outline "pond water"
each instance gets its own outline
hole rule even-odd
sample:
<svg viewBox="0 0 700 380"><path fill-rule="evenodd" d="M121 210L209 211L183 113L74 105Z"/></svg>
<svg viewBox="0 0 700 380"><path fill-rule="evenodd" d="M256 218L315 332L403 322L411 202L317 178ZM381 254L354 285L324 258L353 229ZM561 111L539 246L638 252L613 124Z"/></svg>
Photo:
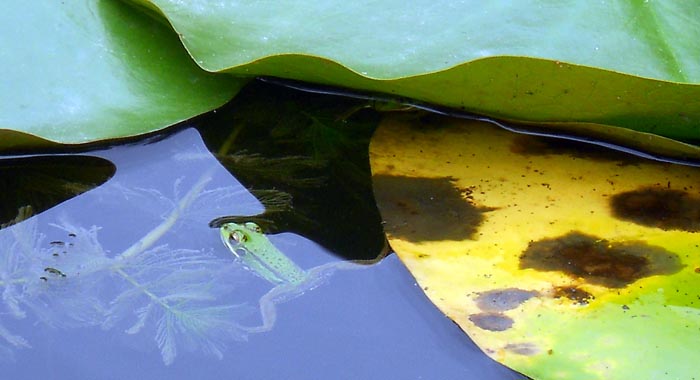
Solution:
<svg viewBox="0 0 700 380"><path fill-rule="evenodd" d="M288 156L266 161L261 152L272 143L257 141L256 131L240 132L234 115L219 113L216 127L207 126L211 119L202 120L199 129L186 128L138 143L88 151L79 154L4 160L0 168L5 185L0 243L0 284L3 294L0 309L0 370L7 379L281 379L517 379L524 378L486 357L458 327L433 306L395 255L357 270L339 270L314 289L277 305L277 320L271 331L250 334L245 328L260 324L259 299L274 286L241 264L221 242L219 230L208 225L219 216L235 216L240 221L266 211L259 198L267 202L268 213L257 219L275 246L300 267L305 269L344 259L369 259L379 254L384 243L376 210L367 192L368 187L346 177L339 179L325 146L314 144L312 156L301 151L283 122L271 129L277 143L290 145ZM317 200L323 207L313 206L319 188L328 191L321 183L352 190ZM296 97L277 99L276 110ZM304 174L308 181L294 182L298 173ZM341 173L368 169L357 165ZM237 146L239 138L249 143Z"/></svg>

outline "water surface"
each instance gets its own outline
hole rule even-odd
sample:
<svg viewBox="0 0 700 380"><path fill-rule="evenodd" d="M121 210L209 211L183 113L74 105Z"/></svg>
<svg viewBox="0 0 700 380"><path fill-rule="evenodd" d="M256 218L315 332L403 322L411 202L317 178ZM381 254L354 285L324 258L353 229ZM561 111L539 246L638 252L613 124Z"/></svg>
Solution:
<svg viewBox="0 0 700 380"><path fill-rule="evenodd" d="M4 251L0 268L4 293L0 321L3 357L0 369L10 379L216 379L223 378L260 379L270 378L403 379L513 379L521 377L485 357L463 332L432 305L394 254L368 269L337 272L327 283L279 306L277 323L271 332L249 335L236 327L259 324L257 301L272 286L241 266L219 240L218 231L207 226L210 220L221 215L253 215L264 211L260 202L209 153L196 129L189 128L156 142L92 151L87 154L109 160L117 167L114 176L99 186L0 231ZM322 246L294 233L278 231L270 240L304 269L339 258ZM167 333L168 308L194 312L200 324L172 322Z"/></svg>

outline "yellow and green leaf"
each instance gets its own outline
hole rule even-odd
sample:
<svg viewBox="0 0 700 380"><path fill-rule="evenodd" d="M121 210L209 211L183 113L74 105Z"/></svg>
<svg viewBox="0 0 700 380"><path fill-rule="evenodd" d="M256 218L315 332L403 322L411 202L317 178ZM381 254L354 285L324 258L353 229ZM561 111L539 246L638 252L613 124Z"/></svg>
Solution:
<svg viewBox="0 0 700 380"><path fill-rule="evenodd" d="M512 134L488 124L443 119L427 125L390 118L381 124L370 145L374 190L391 244L435 304L466 331L484 351L497 360L536 379L690 379L696 375L700 351L693 348L700 339L700 179L700 169L645 160L576 143Z"/></svg>

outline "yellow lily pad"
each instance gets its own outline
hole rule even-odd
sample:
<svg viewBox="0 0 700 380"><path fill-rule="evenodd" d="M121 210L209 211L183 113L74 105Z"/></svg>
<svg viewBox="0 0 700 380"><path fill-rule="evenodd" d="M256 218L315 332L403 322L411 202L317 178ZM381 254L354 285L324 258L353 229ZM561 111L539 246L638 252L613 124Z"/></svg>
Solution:
<svg viewBox="0 0 700 380"><path fill-rule="evenodd" d="M656 162L583 144L513 134L482 122L442 119L430 125L390 117L379 126L370 146L374 190L390 243L434 303L455 322L491 357L535 379L698 379L696 365L700 358L700 244L700 169Z"/></svg>

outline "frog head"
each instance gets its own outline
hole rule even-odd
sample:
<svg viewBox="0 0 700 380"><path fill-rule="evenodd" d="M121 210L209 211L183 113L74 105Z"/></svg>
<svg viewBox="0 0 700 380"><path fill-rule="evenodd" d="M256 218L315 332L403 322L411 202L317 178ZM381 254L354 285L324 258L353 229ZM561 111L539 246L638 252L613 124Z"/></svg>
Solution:
<svg viewBox="0 0 700 380"><path fill-rule="evenodd" d="M270 242L257 224L252 222L242 223L225 223L220 228L222 241L236 258L247 268L260 277L275 284L285 283L299 283L305 279L305 272L295 264L281 252Z"/></svg>
<svg viewBox="0 0 700 380"><path fill-rule="evenodd" d="M241 224L231 222L223 224L220 228L221 237L222 241L236 257L243 258L255 245L259 244L259 241L265 239L261 229L256 223L248 222Z"/></svg>

